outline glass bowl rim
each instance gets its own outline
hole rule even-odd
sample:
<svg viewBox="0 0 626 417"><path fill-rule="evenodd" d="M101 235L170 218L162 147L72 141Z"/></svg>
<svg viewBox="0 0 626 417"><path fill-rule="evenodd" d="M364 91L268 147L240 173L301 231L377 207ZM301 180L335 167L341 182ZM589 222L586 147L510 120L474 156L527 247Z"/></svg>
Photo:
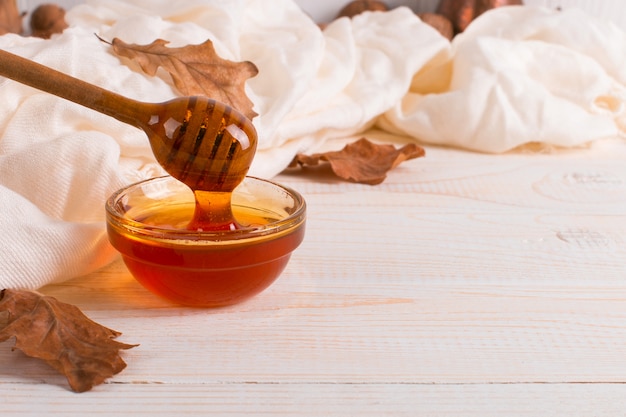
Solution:
<svg viewBox="0 0 626 417"><path fill-rule="evenodd" d="M294 230L305 222L306 212L306 201L300 193L292 188L278 183L274 181L252 176L246 176L244 180L258 182L268 185L285 193L294 200L294 211L285 217L258 228L243 229L224 231L200 231L181 229L174 229L147 225L138 221L124 217L116 207L119 200L130 191L146 184L164 181L179 181L169 175L163 175L142 180L129 184L115 191L105 202L106 214L106 222L114 227L123 228L137 236L141 236L174 242L182 240L192 240L198 243L207 242L212 243L234 241L239 242L243 239L252 239ZM181 187L186 187L181 181Z"/></svg>

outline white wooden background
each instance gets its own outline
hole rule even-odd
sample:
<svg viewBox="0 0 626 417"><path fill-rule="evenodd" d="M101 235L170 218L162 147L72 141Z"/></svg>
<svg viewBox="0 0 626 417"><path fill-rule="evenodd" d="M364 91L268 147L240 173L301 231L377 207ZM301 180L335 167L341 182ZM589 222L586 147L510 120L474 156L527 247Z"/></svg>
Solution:
<svg viewBox="0 0 626 417"><path fill-rule="evenodd" d="M559 7L564 8L579 7L598 17L612 20L626 30L626 3L622 0L524 0L524 4L531 5L540 5L554 8ZM319 22L326 22L332 19L340 8L350 0L295 0ZM439 0L385 0L391 6L406 5L419 12L435 10ZM44 3L55 3L68 8L83 1L84 0L17 0L21 10L31 10L39 4Z"/></svg>

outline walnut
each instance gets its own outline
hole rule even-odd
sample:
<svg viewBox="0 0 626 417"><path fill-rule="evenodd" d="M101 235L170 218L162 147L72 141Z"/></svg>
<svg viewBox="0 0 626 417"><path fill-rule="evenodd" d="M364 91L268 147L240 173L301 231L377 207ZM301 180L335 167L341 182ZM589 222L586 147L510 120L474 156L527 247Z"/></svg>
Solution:
<svg viewBox="0 0 626 417"><path fill-rule="evenodd" d="M423 22L431 26L440 32L440 34L450 40L454 37L454 29L451 21L443 15L434 13L420 13L418 15Z"/></svg>
<svg viewBox="0 0 626 417"><path fill-rule="evenodd" d="M22 33L22 20L23 14L19 12L17 4L15 0L0 0L0 35L8 33Z"/></svg>
<svg viewBox="0 0 626 417"><path fill-rule="evenodd" d="M46 39L50 38L54 33L62 33L68 26L65 20L65 10L62 8L54 4L42 4L35 9L32 14L30 20L30 27L32 31L32 35L38 37Z"/></svg>
<svg viewBox="0 0 626 417"><path fill-rule="evenodd" d="M368 11L388 11L389 9L387 5L383 1L367 0L354 0L349 3L341 9L337 17L338 18L343 17L347 17L351 18L363 12Z"/></svg>
<svg viewBox="0 0 626 417"><path fill-rule="evenodd" d="M440 0L437 13L446 16L453 24L454 28L457 33L464 31L471 21L486 11L493 8L509 5L523 5L522 0Z"/></svg>

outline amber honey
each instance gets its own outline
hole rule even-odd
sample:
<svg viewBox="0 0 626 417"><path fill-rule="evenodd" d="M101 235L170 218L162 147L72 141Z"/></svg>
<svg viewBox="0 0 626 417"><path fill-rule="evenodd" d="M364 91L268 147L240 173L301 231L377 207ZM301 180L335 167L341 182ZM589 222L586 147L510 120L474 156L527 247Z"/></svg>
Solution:
<svg viewBox="0 0 626 417"><path fill-rule="evenodd" d="M111 243L121 254L129 270L139 282L149 290L177 303L194 306L221 306L237 303L259 293L275 281L288 263L291 253L302 241L304 234L304 212L293 221L292 214L269 207L245 205L232 205L232 212L239 226L238 230L205 232L188 230L187 226L194 215L194 200L173 198L163 202L156 200L149 204L142 203L138 208L127 202L123 205L118 202L118 209L125 212L119 221L108 221L108 232Z"/></svg>

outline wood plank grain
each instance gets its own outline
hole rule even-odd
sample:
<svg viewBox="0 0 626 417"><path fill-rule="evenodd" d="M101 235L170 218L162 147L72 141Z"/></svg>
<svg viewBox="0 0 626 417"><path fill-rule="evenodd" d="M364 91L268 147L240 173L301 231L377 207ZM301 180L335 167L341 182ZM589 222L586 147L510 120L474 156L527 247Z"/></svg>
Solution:
<svg viewBox="0 0 626 417"><path fill-rule="evenodd" d="M525 384L515 385L432 385L410 384L249 384L193 384L177 385L115 384L103 386L96 393L76 395L62 390L52 390L44 385L11 385L11 394L3 398L3 415L18 415L22 417L59 416L66 417L92 415L175 416L235 416L239 415L316 417L333 416L455 417L459 416L494 417L509 416L513 417L558 416L578 417L601 416L621 416L626 408L626 386L601 384L583 385L562 384L548 385Z"/></svg>
<svg viewBox="0 0 626 417"><path fill-rule="evenodd" d="M578 8L586 12L590 15L598 18L611 20L616 24L623 28L626 23L626 11L623 6L623 3L617 0L606 0L602 1L592 0L524 0L524 5L537 6L543 6L555 9L557 8L564 9Z"/></svg>

